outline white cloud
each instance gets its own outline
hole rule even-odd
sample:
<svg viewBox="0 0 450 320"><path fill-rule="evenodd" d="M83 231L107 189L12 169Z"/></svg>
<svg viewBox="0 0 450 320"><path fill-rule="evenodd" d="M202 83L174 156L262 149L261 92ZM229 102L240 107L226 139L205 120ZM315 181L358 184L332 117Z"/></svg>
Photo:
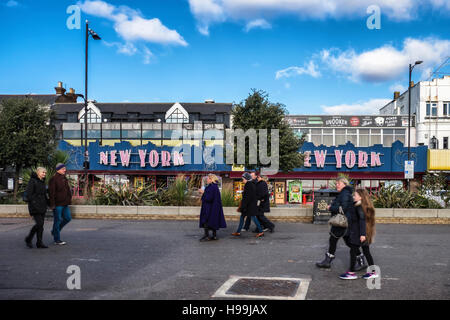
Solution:
<svg viewBox="0 0 450 320"><path fill-rule="evenodd" d="M429 74L428 70L443 61L450 51L450 41L432 38L420 39L406 38L403 43L403 48L398 49L390 45L386 45L379 48L358 53L352 49L344 51L337 49L325 49L320 53L320 57L323 63L336 72L344 75L354 81L381 82L398 79L408 73L408 65L418 60L424 61L422 65L417 66L417 69L422 72L421 78L427 78Z"/></svg>
<svg viewBox="0 0 450 320"><path fill-rule="evenodd" d="M258 19L248 22L245 28L245 31L248 32L252 29L257 28L265 29L269 29L272 27L270 23L263 19Z"/></svg>
<svg viewBox="0 0 450 320"><path fill-rule="evenodd" d="M397 91L401 93L405 92L407 88L408 87L399 83L396 83L394 84L389 87L389 91L392 93Z"/></svg>
<svg viewBox="0 0 450 320"><path fill-rule="evenodd" d="M334 115L364 115L372 114L374 115L379 113L379 109L381 108L391 101L390 99L372 99L364 102L357 102L353 104L345 104L330 106L324 106L326 105L320 106L325 114Z"/></svg>
<svg viewBox="0 0 450 320"><path fill-rule="evenodd" d="M19 4L18 2L13 0L9 0L6 4L7 7L15 7L19 5Z"/></svg>
<svg viewBox="0 0 450 320"><path fill-rule="evenodd" d="M398 0L394 1L390 0L188 0L191 12L197 20L197 28L203 34L208 35L210 26L214 24L221 23L226 21L241 22L247 23L256 19L265 19L266 21L281 16L296 16L303 20L334 19L359 19L362 17L368 17L367 8L372 5L376 5L380 7L381 13L384 17L394 21L408 21L416 18L420 12L429 8L450 11L450 5L448 0Z"/></svg>
<svg viewBox="0 0 450 320"><path fill-rule="evenodd" d="M87 14L92 15L110 20L114 22L114 29L125 41L141 41L162 44L187 46L188 44L178 32L174 30L171 30L162 24L160 20L156 18L150 19L145 19L139 11L125 6L121 6L117 7L104 1L96 0L86 0L83 2L77 2L83 12Z"/></svg>
<svg viewBox="0 0 450 320"><path fill-rule="evenodd" d="M301 67L294 66L284 69L277 71L275 77L277 80L283 78L289 78L291 77L305 74L317 78L321 76L321 74L317 69L317 67L315 63L311 60L308 64L307 66Z"/></svg>

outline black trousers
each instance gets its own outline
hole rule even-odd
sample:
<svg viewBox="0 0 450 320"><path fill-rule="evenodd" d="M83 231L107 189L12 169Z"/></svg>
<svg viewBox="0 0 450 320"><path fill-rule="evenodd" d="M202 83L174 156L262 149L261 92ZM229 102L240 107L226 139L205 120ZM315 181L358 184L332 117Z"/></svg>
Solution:
<svg viewBox="0 0 450 320"><path fill-rule="evenodd" d="M363 245L362 248L363 253L367 260L369 266L373 266L374 265L374 261L372 255L371 256L369 245Z"/></svg>
<svg viewBox="0 0 450 320"><path fill-rule="evenodd" d="M30 231L30 232L27 238L31 242L33 238L36 233L37 239L37 244L41 244L42 243L44 227L45 217L45 213L43 214L37 214L33 216L34 221L35 219L35 224Z"/></svg>
<svg viewBox="0 0 450 320"><path fill-rule="evenodd" d="M338 241L341 238L337 238L331 235L329 239L329 246L328 253L332 255L335 255L336 250ZM343 237L344 241L345 242L347 246L351 248L351 244L349 242L347 237ZM358 246L357 248L358 252L358 255L361 254L361 253Z"/></svg>
<svg viewBox="0 0 450 320"><path fill-rule="evenodd" d="M257 216L258 220L263 228L264 229L266 228L273 229L275 226L264 214L263 215ZM246 217L246 220L244 225L244 229L249 230L251 222L251 218L250 217Z"/></svg>

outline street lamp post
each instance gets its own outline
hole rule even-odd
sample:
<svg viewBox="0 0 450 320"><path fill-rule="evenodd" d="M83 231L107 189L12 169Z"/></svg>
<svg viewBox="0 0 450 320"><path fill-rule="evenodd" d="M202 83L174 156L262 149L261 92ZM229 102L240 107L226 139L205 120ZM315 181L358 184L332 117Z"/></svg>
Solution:
<svg viewBox="0 0 450 320"><path fill-rule="evenodd" d="M411 154L410 151L410 141L411 133L410 135L411 127L411 87L412 89L411 82L412 72L415 66L420 64L424 61L416 61L414 65L409 64L409 74L408 93L408 161L410 161ZM408 178L408 190L410 190L410 181Z"/></svg>
<svg viewBox="0 0 450 320"><path fill-rule="evenodd" d="M83 165L86 179L85 183L86 187L85 190L87 190L88 179L87 176L87 171L89 168L89 158L87 148L88 139L87 141L88 129L88 107L87 109L88 101L88 45L89 35L91 35L94 40L101 40L100 36L96 32L89 28L89 22L90 21L86 20L85 46L85 84L84 107L85 114L84 115L85 131L84 154L84 161Z"/></svg>

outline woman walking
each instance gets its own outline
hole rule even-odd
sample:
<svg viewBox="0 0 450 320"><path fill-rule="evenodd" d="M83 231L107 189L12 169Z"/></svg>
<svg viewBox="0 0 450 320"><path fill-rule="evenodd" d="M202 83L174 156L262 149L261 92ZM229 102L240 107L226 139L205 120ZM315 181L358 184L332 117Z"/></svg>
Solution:
<svg viewBox="0 0 450 320"><path fill-rule="evenodd" d="M262 228L256 216L261 214L258 209L257 202L256 187L255 183L253 183L251 175L247 171L242 177L245 184L241 204L241 213L240 222L237 231L231 235L235 236L240 236L240 233L243 226L245 217L251 217L251 218L257 227L258 232L256 236L258 238L264 236Z"/></svg>
<svg viewBox="0 0 450 320"><path fill-rule="evenodd" d="M349 221L355 210L353 202L353 197L352 195L353 191L347 179L343 177L338 177L336 180L336 188L339 194L332 202L328 209L332 215L338 214L341 207ZM318 268L331 268L331 263L334 259L337 246L338 240L346 235L349 229L347 228L332 226L330 231L329 246L328 250L323 261L315 263ZM345 241L347 238L344 238Z"/></svg>
<svg viewBox="0 0 450 320"><path fill-rule="evenodd" d="M375 211L374 207L367 190L363 189L357 189L354 195L355 207L357 211L359 216L363 215L365 217L366 227L366 234L365 238L361 237L362 246L361 244L363 253L367 260L369 266L374 266L374 261L372 255L371 255L369 246L373 241L375 234ZM379 275L374 272L368 272L361 278L368 279L377 278Z"/></svg>
<svg viewBox="0 0 450 320"><path fill-rule="evenodd" d="M33 218L35 220L35 224L30 231L29 235L25 239L26 244L29 248L33 248L32 241L35 233L37 236L36 248L48 248L42 241L43 236L45 216L47 209L48 201L47 192L45 184L46 170L45 168L39 167L36 171L32 173L31 177L26 190L27 197L28 201L28 205L29 213Z"/></svg>
<svg viewBox="0 0 450 320"><path fill-rule="evenodd" d="M201 188L198 192L202 193L202 203L200 215L200 228L204 228L204 235L199 241L203 241L218 240L217 236L216 231L221 228L226 228L226 222L224 216L222 204L221 199L220 191L217 184L219 179L213 174L209 174L207 178L207 185L203 192ZM212 235L210 237L209 232L212 231Z"/></svg>

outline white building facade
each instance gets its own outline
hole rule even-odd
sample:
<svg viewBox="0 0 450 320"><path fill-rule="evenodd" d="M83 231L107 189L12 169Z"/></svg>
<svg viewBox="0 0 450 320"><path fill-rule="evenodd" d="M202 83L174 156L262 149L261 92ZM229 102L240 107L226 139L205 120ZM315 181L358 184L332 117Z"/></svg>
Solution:
<svg viewBox="0 0 450 320"><path fill-rule="evenodd" d="M450 76L445 76L442 78L436 78L430 81L422 81L414 85L411 89L411 115L415 115L416 123L415 137L411 136L411 147L415 141L419 145L425 145L432 149L450 149ZM408 115L408 90L402 94L394 93L394 100L379 110L381 115ZM410 134L413 135L413 130Z"/></svg>

